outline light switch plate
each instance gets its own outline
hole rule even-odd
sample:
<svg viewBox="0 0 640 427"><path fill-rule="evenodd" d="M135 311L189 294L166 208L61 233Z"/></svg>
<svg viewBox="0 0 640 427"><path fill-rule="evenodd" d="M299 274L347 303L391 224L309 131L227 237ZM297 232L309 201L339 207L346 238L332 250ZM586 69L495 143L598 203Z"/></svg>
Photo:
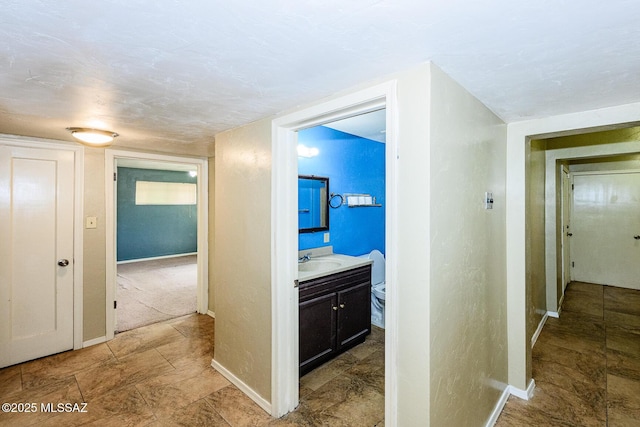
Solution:
<svg viewBox="0 0 640 427"><path fill-rule="evenodd" d="M494 202L492 192L485 192L485 209L493 209L493 204Z"/></svg>
<svg viewBox="0 0 640 427"><path fill-rule="evenodd" d="M326 232L328 233L324 233L324 243L326 243L330 242L330 233Z"/></svg>

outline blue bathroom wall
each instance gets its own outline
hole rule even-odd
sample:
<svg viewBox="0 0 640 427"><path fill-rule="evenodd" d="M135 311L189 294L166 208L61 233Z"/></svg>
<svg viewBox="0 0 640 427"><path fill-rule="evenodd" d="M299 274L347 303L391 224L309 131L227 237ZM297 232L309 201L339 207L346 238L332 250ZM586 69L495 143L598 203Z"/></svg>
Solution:
<svg viewBox="0 0 640 427"><path fill-rule="evenodd" d="M325 127L320 126L298 132L298 143L310 147L319 148L319 154L313 158L298 157L298 174L303 175L315 175L329 178L329 191L336 194L353 193L366 193L372 195L382 207L348 207L345 199L344 204L336 209L329 208L330 242L323 242L324 232L306 233L299 233L299 250L332 245L334 252L355 256L365 254L376 248L385 254L385 144L362 138Z"/></svg>
<svg viewBox="0 0 640 427"><path fill-rule="evenodd" d="M188 172L171 171L118 167L117 192L117 260L120 261L197 252L197 205L135 205L135 199L136 181L196 183L198 177L191 177Z"/></svg>

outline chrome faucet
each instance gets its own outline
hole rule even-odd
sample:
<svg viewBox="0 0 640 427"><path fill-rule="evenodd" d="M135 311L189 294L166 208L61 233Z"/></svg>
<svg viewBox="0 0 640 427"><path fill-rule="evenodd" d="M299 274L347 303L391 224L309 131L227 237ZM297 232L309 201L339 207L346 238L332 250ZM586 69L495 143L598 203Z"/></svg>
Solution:
<svg viewBox="0 0 640 427"><path fill-rule="evenodd" d="M305 255L301 257L298 258L298 263L303 263L309 261L311 258L312 253L310 252Z"/></svg>

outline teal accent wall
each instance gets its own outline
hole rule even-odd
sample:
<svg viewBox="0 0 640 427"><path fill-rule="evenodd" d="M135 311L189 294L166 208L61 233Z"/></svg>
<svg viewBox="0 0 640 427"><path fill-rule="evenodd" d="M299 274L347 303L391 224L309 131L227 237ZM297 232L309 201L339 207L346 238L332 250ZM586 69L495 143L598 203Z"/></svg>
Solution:
<svg viewBox="0 0 640 427"><path fill-rule="evenodd" d="M375 248L385 254L385 144L321 126L298 131L298 143L319 149L318 156L310 158L298 157L298 175L315 175L329 178L329 193L367 193L376 197L376 201L382 207L363 207L349 208L346 203L337 209L329 209L330 242L324 242L324 232L306 233L299 233L299 250L331 245L335 253L357 256L368 253Z"/></svg>
<svg viewBox="0 0 640 427"><path fill-rule="evenodd" d="M117 260L122 261L162 256L192 253L197 251L197 205L135 205L135 199L136 181L196 183L198 177L191 177L188 172L171 171L118 167L117 186Z"/></svg>

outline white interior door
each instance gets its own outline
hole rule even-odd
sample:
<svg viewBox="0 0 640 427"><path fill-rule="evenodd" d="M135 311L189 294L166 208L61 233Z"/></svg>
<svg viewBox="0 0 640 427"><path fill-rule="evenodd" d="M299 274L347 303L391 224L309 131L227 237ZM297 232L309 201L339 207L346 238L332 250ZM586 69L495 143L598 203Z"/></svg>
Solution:
<svg viewBox="0 0 640 427"><path fill-rule="evenodd" d="M572 259L574 263L573 280L631 288L640 290L640 172L626 173L594 174L574 175L573 206L571 226L573 235L571 245Z"/></svg>
<svg viewBox="0 0 640 427"><path fill-rule="evenodd" d="M74 308L73 304L74 264L73 244L74 222L74 152L60 150L9 146L0 146L0 367L6 366L74 348L73 323Z"/></svg>

